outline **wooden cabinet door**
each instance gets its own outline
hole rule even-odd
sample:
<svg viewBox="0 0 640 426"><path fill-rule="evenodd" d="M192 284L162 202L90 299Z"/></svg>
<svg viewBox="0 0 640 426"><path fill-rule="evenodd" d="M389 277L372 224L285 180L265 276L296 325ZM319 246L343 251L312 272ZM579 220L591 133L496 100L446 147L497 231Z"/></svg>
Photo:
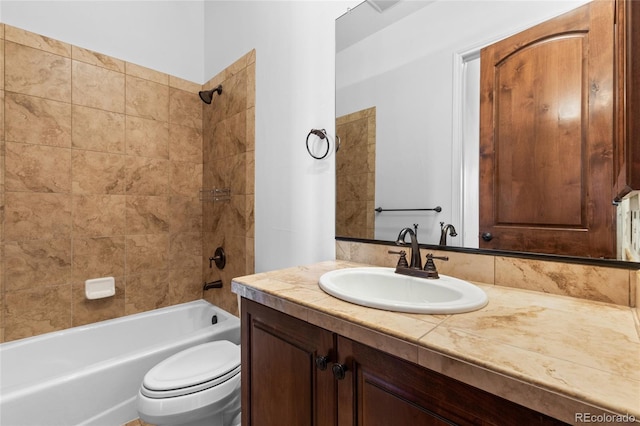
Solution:
<svg viewBox="0 0 640 426"><path fill-rule="evenodd" d="M339 362L347 368L345 378L338 381L338 426L383 426L396 425L400 426L459 425L563 425L566 424L483 391L354 341L338 336Z"/></svg>
<svg viewBox="0 0 640 426"><path fill-rule="evenodd" d="M335 425L336 407L336 383L331 372L331 363L325 371L317 369L316 358L320 356L334 356L334 335L330 332L248 300L242 298L242 425L261 426L305 425L331 426Z"/></svg>
<svg viewBox="0 0 640 426"><path fill-rule="evenodd" d="M615 209L613 205L614 97L614 2L610 0L592 2L485 48L481 52L480 156L480 248L488 248L595 257L615 258Z"/></svg>

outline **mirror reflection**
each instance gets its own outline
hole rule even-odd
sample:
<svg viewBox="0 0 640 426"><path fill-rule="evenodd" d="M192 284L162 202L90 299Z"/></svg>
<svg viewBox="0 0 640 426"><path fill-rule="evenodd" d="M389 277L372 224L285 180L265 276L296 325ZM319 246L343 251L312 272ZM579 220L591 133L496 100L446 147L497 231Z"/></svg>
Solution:
<svg viewBox="0 0 640 426"><path fill-rule="evenodd" d="M336 25L336 132L343 142L336 158L337 191L336 210L336 236L395 241L398 231L406 226L416 228L421 243L477 248L483 247L481 237L479 189L480 183L480 49L589 3L585 0L544 2L536 1L385 1L368 0L339 18ZM530 251L524 246L508 248L519 251Z"/></svg>

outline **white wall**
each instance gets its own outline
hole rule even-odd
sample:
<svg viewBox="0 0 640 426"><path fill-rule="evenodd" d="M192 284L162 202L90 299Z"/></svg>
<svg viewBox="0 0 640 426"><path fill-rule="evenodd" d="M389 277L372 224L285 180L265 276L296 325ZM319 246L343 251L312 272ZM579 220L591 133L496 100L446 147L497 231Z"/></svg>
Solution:
<svg viewBox="0 0 640 426"><path fill-rule="evenodd" d="M86 0L82 1L28 1L0 0L1 22L59 40L182 78L200 84L204 83L204 1L174 0L122 1L115 0L105 1Z"/></svg>
<svg viewBox="0 0 640 426"><path fill-rule="evenodd" d="M506 1L453 0L434 2L392 25L339 52L336 59L336 112L338 116L374 106L377 110L376 183L375 204L386 209L443 207L440 214L429 212L376 214L376 239L394 240L401 228L419 224L420 243L438 244L440 232L439 222L452 223L458 228L458 238L447 238L451 245L461 245L463 233L459 203L461 187L460 178L452 178L453 174L459 174L460 164L454 164L454 154L452 142L454 74L453 55L491 42L576 7L586 0L550 1Z"/></svg>
<svg viewBox="0 0 640 426"><path fill-rule="evenodd" d="M256 167L255 232L256 272L335 258L335 159L333 155L322 161L311 159L305 148L305 139L311 128L325 128L332 138L335 133L334 82L334 20L355 1L218 1L205 3L206 24L205 29L205 74L212 76L252 48L256 48Z"/></svg>

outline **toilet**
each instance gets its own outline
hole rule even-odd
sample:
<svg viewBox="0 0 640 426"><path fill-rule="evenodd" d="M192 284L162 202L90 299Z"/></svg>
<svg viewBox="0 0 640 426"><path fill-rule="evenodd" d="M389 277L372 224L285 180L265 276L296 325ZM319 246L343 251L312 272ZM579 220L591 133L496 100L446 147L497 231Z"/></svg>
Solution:
<svg viewBox="0 0 640 426"><path fill-rule="evenodd" d="M225 340L221 340L198 345L175 354L159 363L148 371L144 378L138 393L137 408L140 419L151 424L161 426L197 426L201 425L218 426L239 426L241 398L240 389L240 346Z"/></svg>

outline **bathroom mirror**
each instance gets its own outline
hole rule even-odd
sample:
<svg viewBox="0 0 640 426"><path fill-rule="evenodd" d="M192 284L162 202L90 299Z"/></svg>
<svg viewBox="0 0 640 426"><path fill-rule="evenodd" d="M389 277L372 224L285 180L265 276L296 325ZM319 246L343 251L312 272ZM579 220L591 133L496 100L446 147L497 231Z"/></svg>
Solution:
<svg viewBox="0 0 640 426"><path fill-rule="evenodd" d="M336 20L336 132L342 140L342 146L336 156L337 193L336 208L336 236L369 240L394 241L400 228L417 226L420 243L438 245L441 235L441 223L454 225L458 231L456 236L447 235L447 246L478 248L478 157L479 52L481 48L585 4L588 0L552 1L519 0L495 1L482 0L390 1L368 0L358 5Z"/></svg>

